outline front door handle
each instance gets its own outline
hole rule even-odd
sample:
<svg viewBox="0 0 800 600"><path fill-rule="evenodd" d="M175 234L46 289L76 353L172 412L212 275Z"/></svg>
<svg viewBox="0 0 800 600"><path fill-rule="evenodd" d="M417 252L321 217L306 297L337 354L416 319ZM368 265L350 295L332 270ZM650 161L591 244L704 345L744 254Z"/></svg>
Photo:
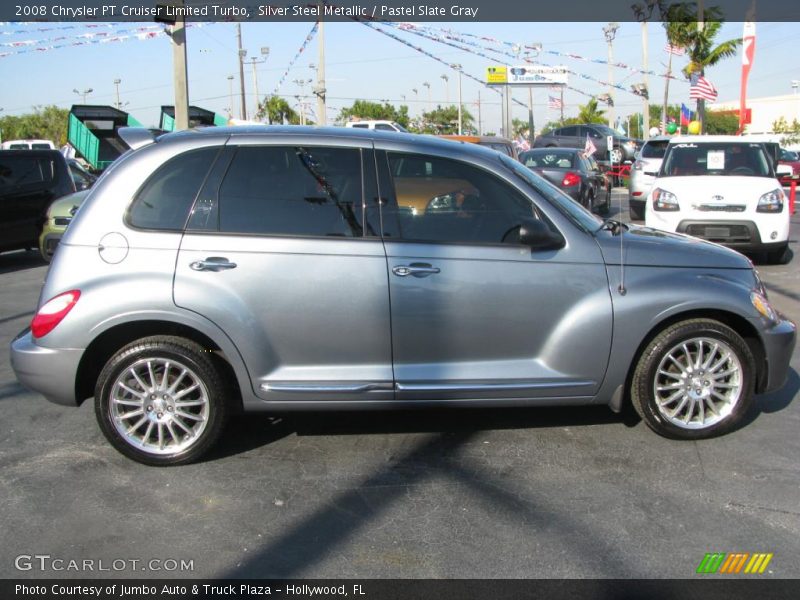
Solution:
<svg viewBox="0 0 800 600"><path fill-rule="evenodd" d="M395 266L392 270L395 275L401 277L405 277L409 275L420 278L429 276L430 275L440 273L440 269L429 264L425 263L411 263L413 264Z"/></svg>
<svg viewBox="0 0 800 600"><path fill-rule="evenodd" d="M192 270L199 271L211 271L216 272L236 268L237 264L229 261L224 257L207 257L205 259L193 262L189 265Z"/></svg>

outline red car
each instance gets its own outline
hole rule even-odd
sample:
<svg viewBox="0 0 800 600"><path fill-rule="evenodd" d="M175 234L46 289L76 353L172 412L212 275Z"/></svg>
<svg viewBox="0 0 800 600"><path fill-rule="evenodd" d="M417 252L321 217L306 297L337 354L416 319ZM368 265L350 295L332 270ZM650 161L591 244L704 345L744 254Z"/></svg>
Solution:
<svg viewBox="0 0 800 600"><path fill-rule="evenodd" d="M796 177L800 176L800 157L798 153L781 148L780 151L779 165L787 165L792 167L792 175ZM791 179L786 175L780 177L780 182L786 186L790 185Z"/></svg>

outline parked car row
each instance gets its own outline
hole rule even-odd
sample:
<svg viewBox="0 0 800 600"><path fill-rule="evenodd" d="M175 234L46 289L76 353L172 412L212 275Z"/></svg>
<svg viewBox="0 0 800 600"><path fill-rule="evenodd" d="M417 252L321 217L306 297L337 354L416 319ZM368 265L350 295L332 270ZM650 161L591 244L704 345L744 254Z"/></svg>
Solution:
<svg viewBox="0 0 800 600"><path fill-rule="evenodd" d="M737 252L698 239L600 219L528 167L499 152L431 137L344 128L211 128L165 135L123 155L99 181L71 222L50 267L31 326L12 341L11 362L19 381L54 402L74 406L93 396L99 426L111 444L130 458L151 465L179 464L199 459L219 439L228 415L235 412L447 406L485 407L606 404L618 411L629 402L653 430L667 437L692 440L730 432L746 414L755 394L780 389L786 378L795 341L795 326L772 308L752 263ZM672 185L681 179L675 168L711 169L728 160L728 146L703 147L692 140L681 153L664 157L669 181L656 180L664 208L696 201L690 191ZM756 147L743 146L758 168L767 171ZM771 211L776 202L768 198L757 205Z"/></svg>

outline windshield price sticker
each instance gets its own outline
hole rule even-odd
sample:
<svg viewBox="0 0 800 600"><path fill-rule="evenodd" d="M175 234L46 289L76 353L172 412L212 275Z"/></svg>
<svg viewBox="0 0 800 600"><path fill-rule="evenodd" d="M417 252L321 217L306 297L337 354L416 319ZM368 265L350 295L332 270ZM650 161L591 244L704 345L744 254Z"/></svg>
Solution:
<svg viewBox="0 0 800 600"><path fill-rule="evenodd" d="M725 166L725 152L718 150L710 150L707 154L707 170L724 170Z"/></svg>

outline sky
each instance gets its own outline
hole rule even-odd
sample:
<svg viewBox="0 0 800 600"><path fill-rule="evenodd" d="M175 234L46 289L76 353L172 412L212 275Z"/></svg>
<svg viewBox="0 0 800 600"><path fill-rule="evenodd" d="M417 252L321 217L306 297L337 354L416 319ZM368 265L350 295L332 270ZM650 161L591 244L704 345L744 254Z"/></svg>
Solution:
<svg viewBox="0 0 800 600"><path fill-rule="evenodd" d="M74 90L92 89L87 104L115 104L115 79L120 79L119 92L123 108L147 126L158 126L160 106L173 104L171 41L165 35L151 39L63 47L46 51L18 52L31 46L10 47L11 42L38 41L32 47L70 44L87 38L77 36L155 26L151 23L122 23L91 29L79 23L0 23L0 54L11 52L0 59L0 116L25 114L38 105L54 104L66 108L83 100ZM429 56L359 23L326 23L325 28L326 76L329 121L356 99L387 100L397 105L408 104L412 117L429 108L426 82L430 83L431 106L458 102L458 74ZM602 29L605 23L427 23L423 25L520 44L541 44L540 64L560 65L600 81L608 81L608 65L554 56L553 52L571 53L590 59L606 60L607 48ZM304 93L313 108L309 83L302 90L294 81L316 78L309 64L318 62L317 36L311 40L278 88L278 84L314 24L308 23L243 23L243 45L249 56L261 57L260 48L270 47L267 61L256 66L260 96L277 92L296 104L295 97ZM226 115L231 105L229 75L234 75L234 94L239 94L236 24L212 23L187 29L187 43L190 103ZM800 79L800 68L795 40L800 39L800 23L758 23L755 62L750 77L749 96L758 97L792 93L791 80ZM483 81L486 66L524 62L491 54L492 60L401 31L384 28L447 63L461 63L465 72ZM477 100L480 91L483 131L500 130L500 96L476 81L462 77L462 103L477 119ZM614 42L614 60L638 68L642 66L641 24L621 23ZM736 56L707 71L707 76L718 89L720 102L738 99L742 58ZM666 71L665 35L659 23L649 24L649 68L661 74ZM534 111L537 128L558 117L558 111L547 108L547 96L558 94L545 88L534 91ZM617 115L623 117L642 110L641 97L615 89ZM608 90L600 83L570 75L570 85L589 94L600 94ZM587 97L571 90L565 90L565 117L574 116ZM670 103L689 103L687 82L673 80L670 86ZM642 74L614 67L614 81L626 87L642 81ZM651 104L663 102L664 78L649 76ZM244 66L248 110L255 106L251 64ZM742 23L725 23L717 40L742 36ZM514 107L514 116L527 120L528 91L520 88L514 96L526 105ZM672 65L676 72L688 59L677 56ZM234 97L233 117L239 117L239 96Z"/></svg>

